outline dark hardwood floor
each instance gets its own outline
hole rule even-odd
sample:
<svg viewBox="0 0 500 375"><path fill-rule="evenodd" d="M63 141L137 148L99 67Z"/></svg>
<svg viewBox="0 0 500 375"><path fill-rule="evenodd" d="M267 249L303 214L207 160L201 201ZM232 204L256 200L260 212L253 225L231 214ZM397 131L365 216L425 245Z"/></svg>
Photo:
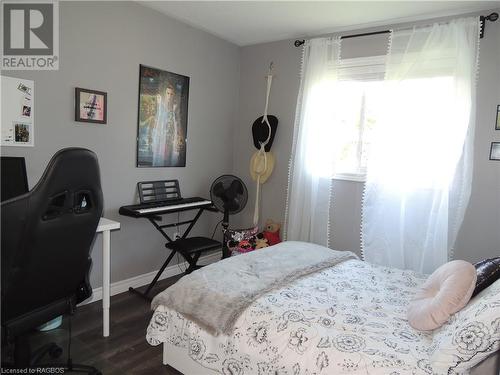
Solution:
<svg viewBox="0 0 500 375"><path fill-rule="evenodd" d="M146 329L152 314L150 310L150 303L135 294L126 292L121 294L111 297L110 320L110 336L105 339L102 335L102 316L101 301L96 302L79 307L72 319L72 335L71 352L74 363L84 364L96 366L103 374L108 375L140 374L177 375L182 374L172 368L162 364L162 345L154 347L145 341ZM56 362L65 362L67 354L68 334L68 320L66 316L61 327L47 332L38 332L32 335L31 345L33 350L46 343L54 342L63 348L63 354ZM179 279L180 275L158 282L151 295L157 294ZM47 362L51 360L47 355L43 362Z"/></svg>

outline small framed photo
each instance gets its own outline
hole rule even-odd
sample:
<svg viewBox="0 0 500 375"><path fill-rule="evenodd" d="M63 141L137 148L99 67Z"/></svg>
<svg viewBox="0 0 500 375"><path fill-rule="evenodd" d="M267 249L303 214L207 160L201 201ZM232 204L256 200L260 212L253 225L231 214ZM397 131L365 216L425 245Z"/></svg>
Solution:
<svg viewBox="0 0 500 375"><path fill-rule="evenodd" d="M31 115L31 106L23 105L22 110L22 116L26 117L30 117Z"/></svg>
<svg viewBox="0 0 500 375"><path fill-rule="evenodd" d="M497 105L496 117L495 130L500 130L500 105Z"/></svg>
<svg viewBox="0 0 500 375"><path fill-rule="evenodd" d="M490 155L489 159L491 160L495 160L500 161L500 142L492 142L491 145L490 151Z"/></svg>
<svg viewBox="0 0 500 375"><path fill-rule="evenodd" d="M18 88L18 90L22 91L24 93L29 96L31 96L31 88L30 88L22 83L19 83Z"/></svg>
<svg viewBox="0 0 500 375"><path fill-rule="evenodd" d="M16 144L22 145L22 144L26 145L30 144L30 141L32 144L31 133L32 133L31 128L31 124L28 123L18 122L17 121L13 123L14 133L14 140Z"/></svg>
<svg viewBox="0 0 500 375"><path fill-rule="evenodd" d="M105 124L107 123L107 93L99 91L80 88L75 88L75 121L92 123Z"/></svg>

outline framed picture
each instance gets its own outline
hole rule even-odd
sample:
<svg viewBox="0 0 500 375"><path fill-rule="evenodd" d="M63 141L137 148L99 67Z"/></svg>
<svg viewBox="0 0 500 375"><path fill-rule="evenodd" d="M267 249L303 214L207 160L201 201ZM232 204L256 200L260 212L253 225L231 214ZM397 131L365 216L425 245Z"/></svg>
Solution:
<svg viewBox="0 0 500 375"><path fill-rule="evenodd" d="M107 123L107 93L99 91L80 88L75 88L75 121L92 123L105 124Z"/></svg>
<svg viewBox="0 0 500 375"><path fill-rule="evenodd" d="M491 145L490 151L490 155L489 159L491 160L495 160L500 161L500 142L492 142Z"/></svg>
<svg viewBox="0 0 500 375"><path fill-rule="evenodd" d="M29 144L31 140L31 135L32 133L31 128L31 124L27 123L19 122L15 122L13 123L14 133L14 140L16 144Z"/></svg>
<svg viewBox="0 0 500 375"><path fill-rule="evenodd" d="M189 88L189 77L150 67L140 64L138 114L137 147L137 167L186 167L186 148Z"/></svg>
<svg viewBox="0 0 500 375"><path fill-rule="evenodd" d="M497 105L496 117L495 130L500 130L500 105Z"/></svg>

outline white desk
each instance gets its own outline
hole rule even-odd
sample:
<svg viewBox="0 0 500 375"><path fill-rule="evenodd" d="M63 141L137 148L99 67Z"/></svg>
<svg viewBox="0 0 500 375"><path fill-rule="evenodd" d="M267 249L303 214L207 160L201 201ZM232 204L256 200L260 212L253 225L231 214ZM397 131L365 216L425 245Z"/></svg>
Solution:
<svg viewBox="0 0 500 375"><path fill-rule="evenodd" d="M120 223L115 221L104 218L101 218L97 228L96 233L103 232L102 255L103 259L102 266L103 281L102 286L102 295L103 317L103 337L109 337L109 320L110 298L110 231L120 229Z"/></svg>

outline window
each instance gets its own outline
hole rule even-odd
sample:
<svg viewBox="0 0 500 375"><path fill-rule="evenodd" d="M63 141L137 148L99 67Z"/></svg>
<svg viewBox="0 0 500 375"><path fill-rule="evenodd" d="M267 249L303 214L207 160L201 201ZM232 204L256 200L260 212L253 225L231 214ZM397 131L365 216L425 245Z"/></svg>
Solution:
<svg viewBox="0 0 500 375"><path fill-rule="evenodd" d="M385 56L347 59L341 61L339 69L339 89L342 94L338 96L336 106L340 112L336 114L342 125L341 130L337 135L341 138L341 152L337 159L336 174L333 178L359 181L363 181L365 177L368 157L373 139L373 132L381 115L380 111L383 107L384 89Z"/></svg>
<svg viewBox="0 0 500 375"><path fill-rule="evenodd" d="M339 106L343 132L341 136L343 140L343 144L337 167L337 177L349 179L363 179L366 171L368 157L373 136L373 131L377 124L377 120L380 116L379 110L383 107L379 103L383 98L383 81L347 81L341 83L343 93L345 93Z"/></svg>

